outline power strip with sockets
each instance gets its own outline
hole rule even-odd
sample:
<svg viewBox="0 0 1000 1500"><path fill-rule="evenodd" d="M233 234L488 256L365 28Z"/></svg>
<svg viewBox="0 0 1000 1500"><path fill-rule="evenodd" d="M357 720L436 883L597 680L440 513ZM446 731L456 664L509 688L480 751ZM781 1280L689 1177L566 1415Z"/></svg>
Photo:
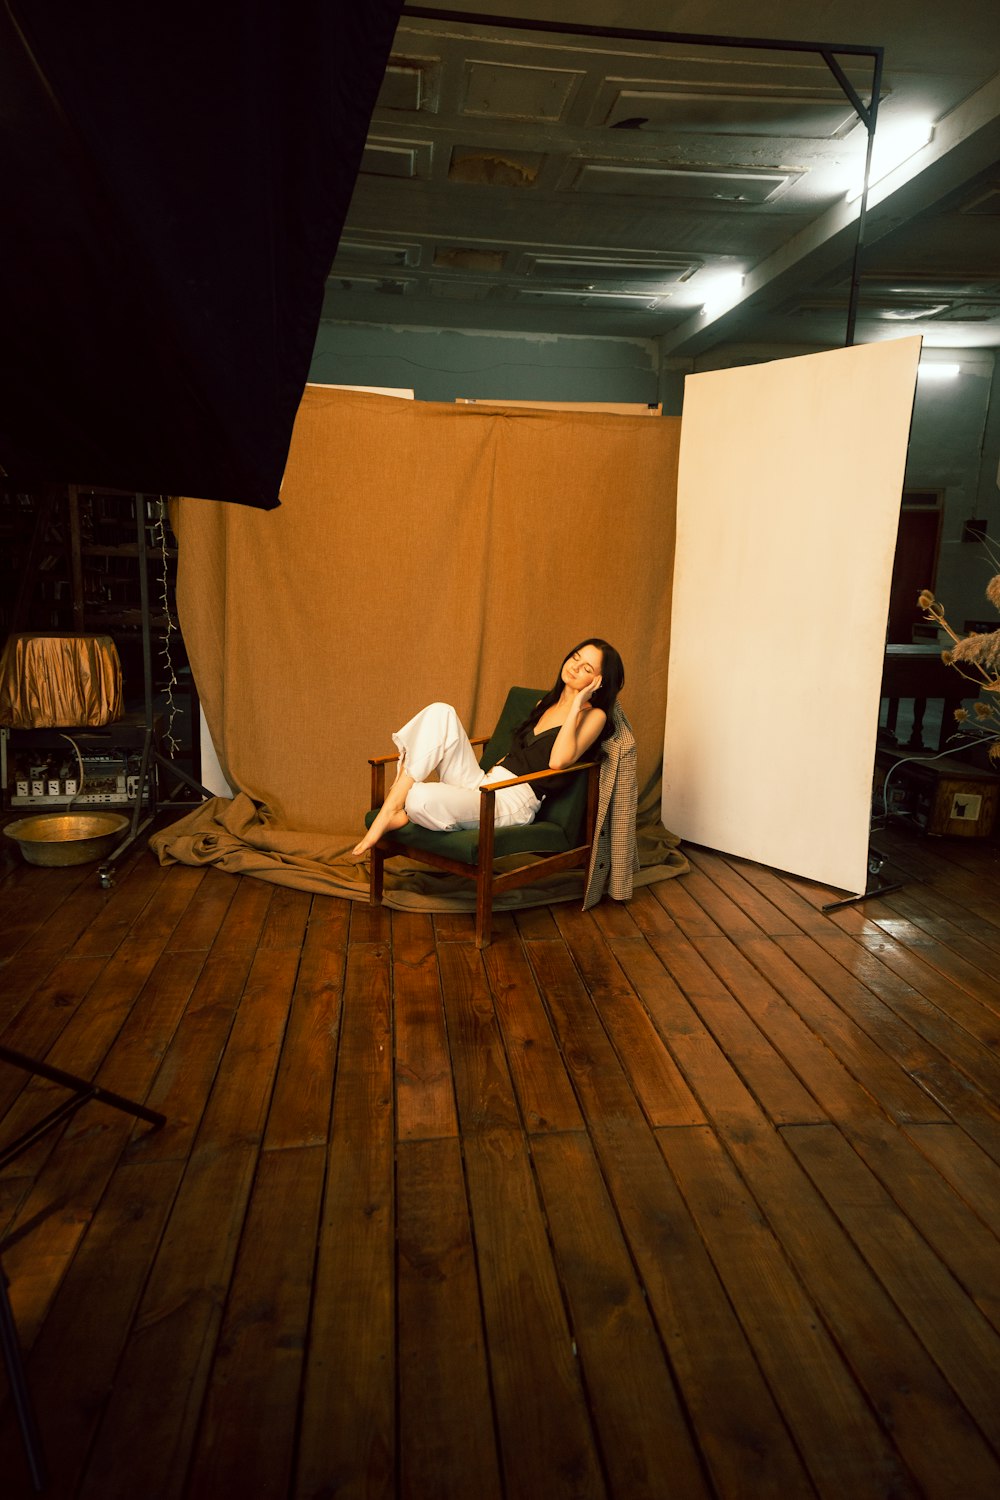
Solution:
<svg viewBox="0 0 1000 1500"><path fill-rule="evenodd" d="M76 796L24 795L14 794L10 799L10 806L14 808L57 809L71 805L74 810L97 806L126 807L134 805L134 792L131 797L124 791L85 793ZM145 805L149 800L148 787L144 792L142 800Z"/></svg>

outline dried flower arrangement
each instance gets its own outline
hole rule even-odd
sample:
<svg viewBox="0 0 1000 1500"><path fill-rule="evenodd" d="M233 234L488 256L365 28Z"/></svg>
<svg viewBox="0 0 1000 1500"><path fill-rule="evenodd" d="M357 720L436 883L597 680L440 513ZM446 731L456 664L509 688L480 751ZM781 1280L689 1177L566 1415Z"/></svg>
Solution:
<svg viewBox="0 0 1000 1500"><path fill-rule="evenodd" d="M1000 628L986 633L974 633L964 637L959 636L946 619L944 607L926 588L918 595L918 604L924 610L924 619L943 628L955 644L942 652L942 660L955 668L981 691L994 696L974 703L971 717L968 710L960 708L955 711L955 721L984 736L995 736L988 753L991 760L1000 762ZM986 588L986 598L1000 613L1000 571L991 578ZM991 564L1000 570L1000 559L988 542L987 549Z"/></svg>

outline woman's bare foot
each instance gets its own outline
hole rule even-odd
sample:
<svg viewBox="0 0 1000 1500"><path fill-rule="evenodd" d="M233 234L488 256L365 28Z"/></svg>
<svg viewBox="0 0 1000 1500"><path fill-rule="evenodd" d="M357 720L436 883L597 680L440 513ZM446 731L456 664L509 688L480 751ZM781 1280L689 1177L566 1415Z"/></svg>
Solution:
<svg viewBox="0 0 1000 1500"><path fill-rule="evenodd" d="M404 809L405 801L409 791L414 784L414 780L405 771L400 773L390 790L366 834L353 849L350 856L351 860L360 861L386 832L402 827L409 821Z"/></svg>
<svg viewBox="0 0 1000 1500"><path fill-rule="evenodd" d="M357 862L361 862L380 837L386 832L403 827L409 820L405 812L402 810L390 816L376 833L376 819L365 836L355 847L348 858Z"/></svg>

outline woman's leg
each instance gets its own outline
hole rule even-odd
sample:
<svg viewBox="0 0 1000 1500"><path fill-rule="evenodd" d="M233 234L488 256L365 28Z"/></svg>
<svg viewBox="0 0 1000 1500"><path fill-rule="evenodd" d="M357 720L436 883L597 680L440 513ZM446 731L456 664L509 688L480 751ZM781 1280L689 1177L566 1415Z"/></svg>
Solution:
<svg viewBox="0 0 1000 1500"><path fill-rule="evenodd" d="M406 771L400 770L382 806L365 835L352 851L352 858L359 859L388 831L402 827L408 822L408 817L404 809L406 798L415 781Z"/></svg>
<svg viewBox="0 0 1000 1500"><path fill-rule="evenodd" d="M527 784L504 790L502 782L512 776L501 768L495 768L485 776L480 770L476 787L456 786L443 781L419 783L413 785L406 799L405 810L410 821L433 831L448 831L460 828L476 828L480 821L480 787L487 783L498 783L500 788L495 795L495 828L530 824L541 805Z"/></svg>
<svg viewBox="0 0 1000 1500"><path fill-rule="evenodd" d="M436 771L441 781L452 785L477 788L483 775L474 750L454 708L445 703L433 703L420 711L391 737L400 752L404 768L416 782L424 782Z"/></svg>
<svg viewBox="0 0 1000 1500"><path fill-rule="evenodd" d="M457 828L475 826L479 821L480 798L478 790L449 784L441 781L415 783L406 798L405 809L408 820L430 831L450 831Z"/></svg>
<svg viewBox="0 0 1000 1500"><path fill-rule="evenodd" d="M391 737L401 753L397 777L370 828L352 851L352 858L359 859L387 832L404 826L409 819L405 806L408 795L415 784L423 784L434 771L439 774L442 782L457 788L476 790L484 777L473 749L454 709L448 704L434 703L419 712ZM457 826L452 821L448 826L437 823L423 824L430 827Z"/></svg>

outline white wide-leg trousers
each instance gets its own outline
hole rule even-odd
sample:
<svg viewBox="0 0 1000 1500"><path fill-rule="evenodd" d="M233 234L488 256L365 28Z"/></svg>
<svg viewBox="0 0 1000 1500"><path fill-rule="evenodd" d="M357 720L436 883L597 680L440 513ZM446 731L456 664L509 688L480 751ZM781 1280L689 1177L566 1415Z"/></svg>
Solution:
<svg viewBox="0 0 1000 1500"><path fill-rule="evenodd" d="M433 703L419 712L392 737L401 754L401 766L414 780L404 806L410 821L437 832L478 826L480 818L480 786L514 778L514 773L499 765L484 773L454 709L448 704ZM541 804L529 785L522 785L496 792L495 827L531 824ZM440 778L436 783L426 780L435 771Z"/></svg>

